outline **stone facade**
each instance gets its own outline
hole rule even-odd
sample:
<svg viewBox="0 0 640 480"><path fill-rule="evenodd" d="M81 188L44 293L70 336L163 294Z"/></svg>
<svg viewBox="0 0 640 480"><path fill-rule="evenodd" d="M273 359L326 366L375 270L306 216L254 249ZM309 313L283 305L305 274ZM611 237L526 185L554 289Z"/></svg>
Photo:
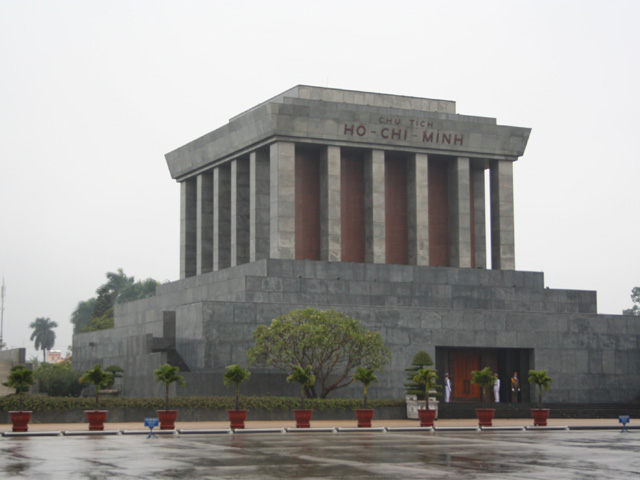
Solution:
<svg viewBox="0 0 640 480"><path fill-rule="evenodd" d="M543 273L516 272L513 196L513 164L524 152L530 129L497 125L495 119L456 114L455 102L303 86L298 86L231 119L228 124L166 155L171 175L181 184L180 280L159 286L155 297L117 306L114 329L74 335L74 368L84 370L98 363L124 367L123 394L131 396L161 395L161 386L153 384L152 371L167 362L180 366L188 384L176 394L230 394L221 381L226 364L245 363L255 327L296 308L311 307L344 311L380 333L392 352L392 361L370 393L371 397L404 397L405 368L420 349L431 353L441 377L447 370L452 375L454 402L477 401L477 388L468 382L468 371L488 365L502 377L502 399L508 398L509 379L514 371L520 372L523 402L534 396L525 380L528 369L546 368L555 382L546 399L555 402L629 402L640 395L640 323L637 318L597 314L595 292L545 289ZM253 366L251 381L242 389L253 394L297 394L297 387L287 384L283 372ZM335 394L360 397L362 389L352 386Z"/></svg>

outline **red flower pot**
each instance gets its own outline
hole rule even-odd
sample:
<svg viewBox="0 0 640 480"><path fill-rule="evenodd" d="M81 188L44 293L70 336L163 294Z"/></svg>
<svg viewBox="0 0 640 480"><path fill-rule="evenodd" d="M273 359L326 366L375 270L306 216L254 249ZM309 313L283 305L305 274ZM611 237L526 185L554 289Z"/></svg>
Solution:
<svg viewBox="0 0 640 480"><path fill-rule="evenodd" d="M493 418L494 417L495 409L485 408L477 408L476 412L479 422L479 427L491 427Z"/></svg>
<svg viewBox="0 0 640 480"><path fill-rule="evenodd" d="M244 409L238 410L227 410L228 416L230 423L230 428L243 429L245 426L245 422L247 415L248 410Z"/></svg>
<svg viewBox="0 0 640 480"><path fill-rule="evenodd" d="M293 411L296 424L296 428L310 428L310 421L312 416L313 410L309 409L294 409Z"/></svg>
<svg viewBox="0 0 640 480"><path fill-rule="evenodd" d="M106 410L85 410L86 417L89 424L89 431L104 431L104 424L108 411Z"/></svg>
<svg viewBox="0 0 640 480"><path fill-rule="evenodd" d="M28 432L28 424L30 420L32 411L9 411L10 418L13 426L12 431L15 432Z"/></svg>
<svg viewBox="0 0 640 480"><path fill-rule="evenodd" d="M175 429L175 423L178 414L178 410L157 410L157 414L159 419L160 427L161 430L171 430Z"/></svg>
<svg viewBox="0 0 640 480"><path fill-rule="evenodd" d="M374 415L374 409L356 409L355 412L357 420L357 424L358 428L371 428L372 419Z"/></svg>
<svg viewBox="0 0 640 480"><path fill-rule="evenodd" d="M432 409L418 409L418 414L420 421L420 427L433 427L436 414L436 410Z"/></svg>
<svg viewBox="0 0 640 480"><path fill-rule="evenodd" d="M534 423L534 426L547 426L547 422L549 414L550 409L531 409L531 411Z"/></svg>

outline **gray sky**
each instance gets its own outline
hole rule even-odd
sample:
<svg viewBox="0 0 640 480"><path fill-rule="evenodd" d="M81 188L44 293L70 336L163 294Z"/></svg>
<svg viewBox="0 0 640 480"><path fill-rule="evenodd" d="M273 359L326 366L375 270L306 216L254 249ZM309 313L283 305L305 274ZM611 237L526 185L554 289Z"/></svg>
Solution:
<svg viewBox="0 0 640 480"><path fill-rule="evenodd" d="M179 252L179 187L169 176L163 154L225 124L229 118L297 84L301 84L454 100L460 114L495 117L500 124L533 128L525 155L515 164L516 263L519 270L544 271L547 287L598 290L598 311L613 314L631 306L630 290L640 283L637 251L640 226L638 220L640 164L638 145L640 98L639 28L640 2L628 1L327 1L67 1L0 0L0 275L6 280L4 338L9 347L27 347L27 357L35 354L28 326L37 316L49 317L58 323L56 348L64 350L71 342L70 315L79 301L93 297L106 272L120 268L139 279L177 280Z"/></svg>

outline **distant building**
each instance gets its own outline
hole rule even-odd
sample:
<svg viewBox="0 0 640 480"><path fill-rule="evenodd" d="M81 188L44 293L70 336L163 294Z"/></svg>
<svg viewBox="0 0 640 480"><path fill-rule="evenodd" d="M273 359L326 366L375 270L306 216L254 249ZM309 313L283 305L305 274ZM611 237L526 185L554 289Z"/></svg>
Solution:
<svg viewBox="0 0 640 480"><path fill-rule="evenodd" d="M61 362L66 359L62 357L62 352L59 350L51 350L47 352L46 361L49 363L57 363Z"/></svg>
<svg viewBox="0 0 640 480"><path fill-rule="evenodd" d="M397 398L404 397L405 369L419 350L426 350L434 359L441 378L449 371L453 402L478 401L480 388L470 383L470 371L489 365L504 380L519 372L524 402L535 396L525 381L529 368L546 369L555 382L546 399L555 402L628 402L640 394L640 323L636 317L597 314L595 292L545 288L543 273L516 271L513 180L514 164L524 153L531 129L498 125L496 119L457 114L455 102L299 85L232 118L228 124L166 155L170 173L181 186L180 251L180 280L159 286L155 297L115 306L115 328L73 336L74 368L84 370L98 363L123 367L122 395L157 395L160 387L153 383L152 370L167 362L180 366L188 384L177 395L230 393L221 384L225 365L245 363L255 327L300 306L343 311L380 333L392 352L392 364L381 374L372 396ZM249 389L254 394L295 392L278 370L254 367ZM361 389L353 387L335 394L360 397ZM504 381L501 397L509 401L509 381Z"/></svg>

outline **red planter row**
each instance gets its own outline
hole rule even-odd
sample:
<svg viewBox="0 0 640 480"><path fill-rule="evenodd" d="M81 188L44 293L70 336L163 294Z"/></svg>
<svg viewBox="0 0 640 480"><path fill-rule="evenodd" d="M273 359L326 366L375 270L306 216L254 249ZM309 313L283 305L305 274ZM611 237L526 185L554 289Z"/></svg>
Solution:
<svg viewBox="0 0 640 480"><path fill-rule="evenodd" d="M14 432L27 432L32 411L9 411ZM107 410L85 410L90 431L103 431L107 414ZM178 414L178 410L157 410L161 430L175 430L175 423ZM244 428L248 410L227 410L231 428L238 429ZM297 428L310 428L310 422L313 411L309 409L294 409L294 416ZM374 409L355 409L358 428L370 428L374 413ZM480 427L491 427L495 409L475 409ZM419 409L418 413L421 427L433 427L436 411L428 409ZM546 426L549 414L549 409L531 409L534 426Z"/></svg>

